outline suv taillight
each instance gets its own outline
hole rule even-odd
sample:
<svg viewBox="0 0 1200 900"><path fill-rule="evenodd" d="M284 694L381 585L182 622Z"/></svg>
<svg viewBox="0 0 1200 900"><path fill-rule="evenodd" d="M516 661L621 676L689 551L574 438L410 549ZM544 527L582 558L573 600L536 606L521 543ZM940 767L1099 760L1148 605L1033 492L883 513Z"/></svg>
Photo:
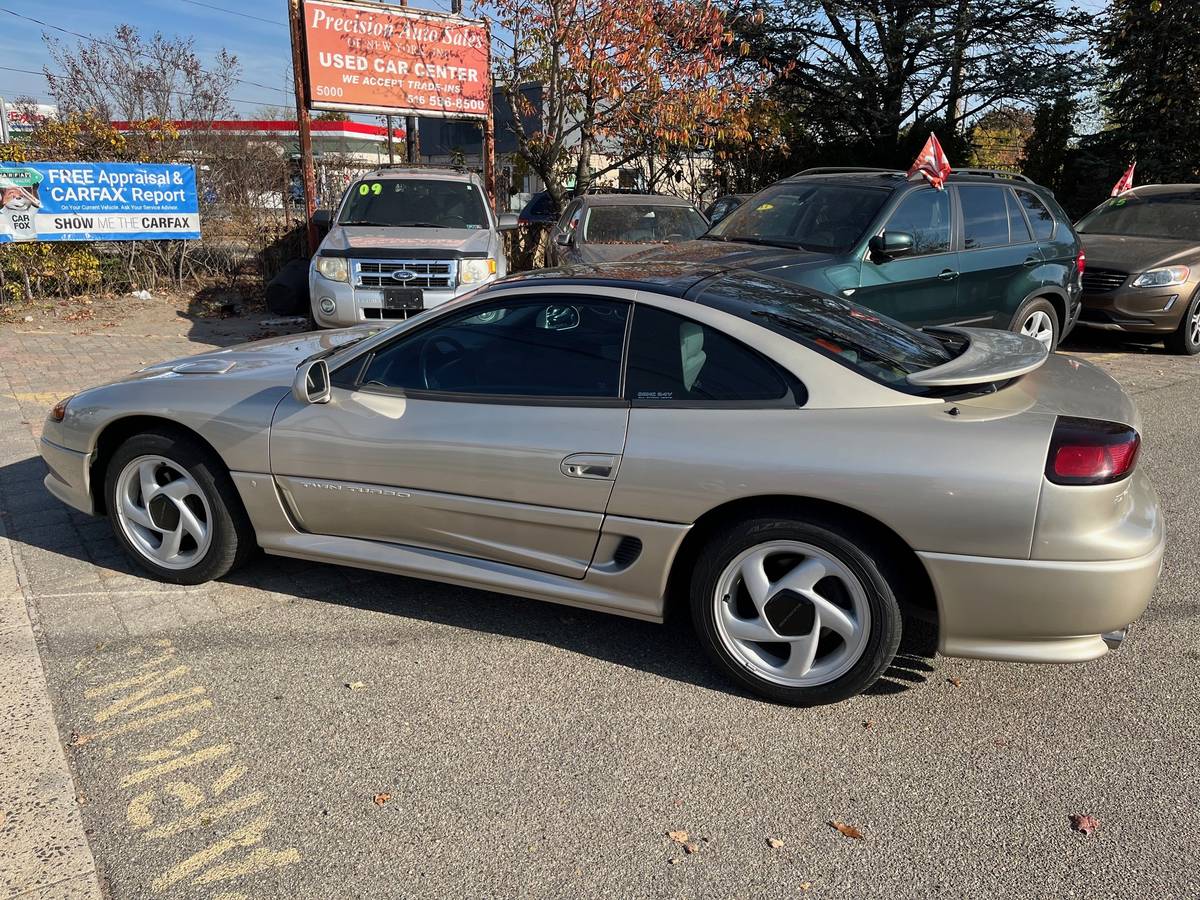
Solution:
<svg viewBox="0 0 1200 900"><path fill-rule="evenodd" d="M1077 264L1077 272L1081 277L1084 272L1086 264L1086 254L1083 248L1081 247L1077 255L1076 266Z"/></svg>
<svg viewBox="0 0 1200 900"><path fill-rule="evenodd" d="M1135 429L1114 422L1059 416L1052 435L1045 471L1046 477L1053 483L1064 485L1095 485L1112 483L1128 476L1134 468L1140 447L1140 436Z"/></svg>

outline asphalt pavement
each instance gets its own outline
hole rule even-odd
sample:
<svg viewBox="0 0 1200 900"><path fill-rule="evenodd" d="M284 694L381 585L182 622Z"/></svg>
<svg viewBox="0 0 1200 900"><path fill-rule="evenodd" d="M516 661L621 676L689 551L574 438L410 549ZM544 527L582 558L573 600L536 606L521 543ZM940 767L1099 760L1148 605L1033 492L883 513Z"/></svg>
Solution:
<svg viewBox="0 0 1200 900"><path fill-rule="evenodd" d="M1200 362L1118 345L1075 345L1135 390L1144 419L1144 458L1164 502L1170 537L1159 592L1119 652L1089 663L1058 668L931 657L923 635L909 638L896 665L871 693L831 707L795 711L738 693L711 671L686 626L658 626L501 595L269 557L217 584L183 589L143 579L121 556L106 524L69 512L44 492L33 438L45 397L159 357L195 352L233 337L142 326L140 332L79 334L0 329L0 391L18 402L0 407L0 431L29 436L0 444L0 503L101 886L113 898L676 897L817 898L1200 897L1200 712L1200 619L1198 615ZM1087 814L1100 824L1090 836L1072 829L1069 816ZM862 838L846 837L831 822L853 825Z"/></svg>

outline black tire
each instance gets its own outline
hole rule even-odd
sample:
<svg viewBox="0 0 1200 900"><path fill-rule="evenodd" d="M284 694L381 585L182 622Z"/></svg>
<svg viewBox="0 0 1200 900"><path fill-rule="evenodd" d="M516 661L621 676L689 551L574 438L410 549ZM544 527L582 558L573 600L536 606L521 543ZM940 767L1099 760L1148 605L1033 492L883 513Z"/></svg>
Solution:
<svg viewBox="0 0 1200 900"><path fill-rule="evenodd" d="M1047 314L1052 328L1053 336L1051 344L1051 350L1057 349L1062 336L1062 323L1054 306L1048 299L1038 297L1029 299L1019 308L1010 325L1010 330L1016 333L1020 333L1024 325L1035 313L1040 312Z"/></svg>
<svg viewBox="0 0 1200 900"><path fill-rule="evenodd" d="M1200 340L1194 339L1193 321L1200 313L1200 289L1196 289L1186 308L1176 331L1164 339L1164 344L1169 352L1180 355L1195 355L1200 352Z"/></svg>
<svg viewBox="0 0 1200 900"><path fill-rule="evenodd" d="M766 516L737 522L714 535L699 554L690 584L690 602L694 628L708 655L731 680L751 692L778 703L803 707L834 703L861 693L875 683L890 665L899 647L903 619L889 579L896 579L896 566L854 527L835 518L807 517L803 520L789 517ZM778 541L796 541L818 547L844 565L860 581L872 616L865 645L856 661L844 674L824 684L799 687L779 684L756 674L728 650L718 632L715 596L722 573L740 554L758 545Z"/></svg>
<svg viewBox="0 0 1200 900"><path fill-rule="evenodd" d="M310 304L308 278L309 263L307 259L288 261L268 283L265 289L265 299L268 310L277 316L298 316L310 314Z"/></svg>
<svg viewBox="0 0 1200 900"><path fill-rule="evenodd" d="M177 584L194 585L218 579L242 564L256 552L257 546L254 531L226 467L213 451L197 439L183 432L165 430L149 432L131 437L117 448L106 467L104 488L106 508L116 538L131 560L161 580ZM144 456L160 456L187 471L203 493L209 509L211 537L206 552L189 568L177 569L159 565L136 548L122 527L117 511L117 484L121 473L133 460Z"/></svg>

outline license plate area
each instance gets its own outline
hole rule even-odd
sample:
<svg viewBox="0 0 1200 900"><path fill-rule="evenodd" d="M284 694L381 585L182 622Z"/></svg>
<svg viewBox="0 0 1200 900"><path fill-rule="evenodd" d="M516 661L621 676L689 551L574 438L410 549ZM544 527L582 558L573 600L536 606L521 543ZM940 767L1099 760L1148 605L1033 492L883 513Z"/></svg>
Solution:
<svg viewBox="0 0 1200 900"><path fill-rule="evenodd" d="M423 301L423 293L422 289L406 288L384 288L383 293L383 308L391 310L420 310L424 308Z"/></svg>

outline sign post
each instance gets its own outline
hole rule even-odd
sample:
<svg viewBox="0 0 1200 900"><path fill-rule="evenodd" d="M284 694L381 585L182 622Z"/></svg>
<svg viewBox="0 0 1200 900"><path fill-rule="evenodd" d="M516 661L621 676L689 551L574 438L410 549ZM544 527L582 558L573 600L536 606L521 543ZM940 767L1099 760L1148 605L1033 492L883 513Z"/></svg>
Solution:
<svg viewBox="0 0 1200 900"><path fill-rule="evenodd" d="M289 20L291 35L293 67L302 180L305 206L307 252L310 256L316 252L319 243L315 219L316 203L316 183L311 134L311 120L308 105L308 69L304 53L304 37L302 0L289 0Z"/></svg>

